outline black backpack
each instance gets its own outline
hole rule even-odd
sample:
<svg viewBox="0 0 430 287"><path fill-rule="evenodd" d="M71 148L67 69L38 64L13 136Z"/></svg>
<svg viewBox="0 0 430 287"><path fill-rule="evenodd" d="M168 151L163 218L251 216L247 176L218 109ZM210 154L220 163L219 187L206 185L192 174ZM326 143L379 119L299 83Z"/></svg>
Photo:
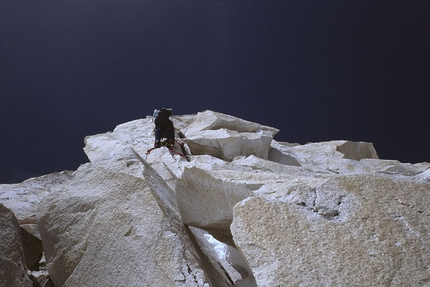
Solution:
<svg viewBox="0 0 430 287"><path fill-rule="evenodd" d="M173 115L173 113L172 109L162 108L160 109L155 109L154 112L153 116L153 120L157 126L160 125L164 125L169 121L169 117Z"/></svg>

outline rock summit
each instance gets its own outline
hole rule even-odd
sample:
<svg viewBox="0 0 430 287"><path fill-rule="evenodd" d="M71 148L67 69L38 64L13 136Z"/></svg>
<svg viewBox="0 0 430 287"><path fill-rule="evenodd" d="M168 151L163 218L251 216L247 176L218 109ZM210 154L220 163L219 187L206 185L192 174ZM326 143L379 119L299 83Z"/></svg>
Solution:
<svg viewBox="0 0 430 287"><path fill-rule="evenodd" d="M212 111L204 111L194 115L173 116L177 142L171 152L165 146L145 154L153 144L153 124L151 116L118 125L113 131L86 137L84 150L90 160L75 171L65 171L27 180L19 184L0 185L0 263L0 287L25 286L116 286L193 287L226 286L430 286L430 163L411 164L379 159L372 143L338 140L300 145L274 141L277 129Z"/></svg>

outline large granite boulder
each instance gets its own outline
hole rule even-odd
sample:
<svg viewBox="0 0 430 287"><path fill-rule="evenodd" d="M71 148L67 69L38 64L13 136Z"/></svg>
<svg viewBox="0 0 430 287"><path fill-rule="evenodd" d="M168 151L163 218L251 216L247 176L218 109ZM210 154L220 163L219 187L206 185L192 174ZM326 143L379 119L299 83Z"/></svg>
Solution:
<svg viewBox="0 0 430 287"><path fill-rule="evenodd" d="M27 274L27 269L21 238L21 229L15 216L11 211L2 204L0 204L0 286L5 287L14 287L19 286L21 287L32 286L32 283Z"/></svg>
<svg viewBox="0 0 430 287"><path fill-rule="evenodd" d="M177 185L177 200L182 220L185 224L201 228L211 232L213 236L222 241L231 244L230 237L230 227L233 217L233 206L238 202L252 195L252 190L248 187L246 183L237 183L225 181L223 177L216 176L216 172L210 172L194 167L185 169L183 174Z"/></svg>
<svg viewBox="0 0 430 287"><path fill-rule="evenodd" d="M98 166L87 164L78 170L71 181L49 195L42 202L37 216L47 259L49 272L55 286L231 286L227 277L220 274L209 274L208 268L203 268L204 257L190 239L189 233L173 209L159 205L164 202L153 194L149 183L140 178Z"/></svg>
<svg viewBox="0 0 430 287"><path fill-rule="evenodd" d="M57 172L34 178L31 178L21 183L15 184L8 184L0 185L0 202L9 208L14 214L18 220L20 227L21 249L24 255L23 256L26 268L25 272L29 274L27 277L33 281L31 286L38 287L42 286L47 287L53 286L50 281L48 272L44 268L44 264L41 260L43 257L43 246L37 225L36 214L38 206L41 200L48 195L52 189L70 180L72 171L64 171L62 172ZM6 271L7 268L0 267L1 271ZM0 241L0 244L6 244L6 241ZM14 286L26 286L18 284ZM21 264L19 261L14 264ZM4 278L1 274L0 278ZM14 273L8 273L9 275Z"/></svg>
<svg viewBox="0 0 430 287"><path fill-rule="evenodd" d="M247 157L237 157L233 162L214 161L207 157L201 157L185 167L181 177L177 181L176 188L178 207L181 213L182 221L186 224L201 228L211 233L214 237L223 242L232 245L230 226L233 220L233 208L239 202L251 196L264 196L268 198L273 198L279 200L287 195L280 195L274 191L294 189L297 185L306 186L308 190L317 187L334 175L328 171L326 177L318 176L306 169L299 166L289 166L269 161L253 156Z"/></svg>
<svg viewBox="0 0 430 287"><path fill-rule="evenodd" d="M297 161L298 164L318 174L329 172L337 174L357 174L380 173L404 175L417 175L429 168L429 164L425 163L418 164L402 163L396 160L385 160L379 159L376 151L372 143L362 142L355 142L343 140L337 140L328 142L310 143L304 145L284 143L272 141L271 146L272 147L270 159L276 162L285 163L289 162L291 165L291 158Z"/></svg>
<svg viewBox="0 0 430 287"><path fill-rule="evenodd" d="M21 224L25 224L28 231L37 236L37 230L33 229L29 225L35 223L35 213L36 215L38 205L43 198L48 195L51 189L58 185L62 184L70 179L72 171L64 171L60 172L57 172L34 178L31 178L21 183L15 184L0 184L0 202L3 204L13 212Z"/></svg>
<svg viewBox="0 0 430 287"><path fill-rule="evenodd" d="M403 178L399 179L388 176L364 175L339 177L329 180L313 191L313 198L309 198L306 191L302 191L304 200L299 200L296 196L284 201L268 200L262 197L251 197L234 206L234 216L231 228L235 244L239 248L250 265L258 286L428 286L430 279L429 267L430 263L430 208L430 184L423 184Z"/></svg>
<svg viewBox="0 0 430 287"><path fill-rule="evenodd" d="M260 131L268 132L272 137L279 131L278 129L262 125L261 124L248 121L229 115L208 110L197 113L189 124L185 126L181 131L187 136L195 134L199 134L201 131L210 130L226 129L232 131L253 133L262 132Z"/></svg>
<svg viewBox="0 0 430 287"><path fill-rule="evenodd" d="M245 156L254 155L266 159L269 157L270 146L273 136L280 130L223 114L210 111L207 111L197 114L192 122L181 131L186 137L184 140L188 145L194 155L200 155L207 154L227 161L231 161L237 156Z"/></svg>

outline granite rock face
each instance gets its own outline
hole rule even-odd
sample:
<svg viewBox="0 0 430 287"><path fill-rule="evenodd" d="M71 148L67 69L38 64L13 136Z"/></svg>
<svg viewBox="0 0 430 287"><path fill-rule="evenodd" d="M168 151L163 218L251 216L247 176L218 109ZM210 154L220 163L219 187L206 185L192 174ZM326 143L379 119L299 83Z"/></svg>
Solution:
<svg viewBox="0 0 430 287"><path fill-rule="evenodd" d="M40 211L37 215L47 258L50 263L48 269L55 286L229 286L227 277L213 270L203 269L205 258L190 239L190 234L175 212L159 205L151 190L150 184L143 179L89 164L77 170L69 184L62 186L58 192L53 192L41 202Z"/></svg>
<svg viewBox="0 0 430 287"><path fill-rule="evenodd" d="M0 286L5 287L11 287L20 286L24 287L33 285L27 274L27 269L21 238L21 229L15 216L12 212L2 204L0 204Z"/></svg>
<svg viewBox="0 0 430 287"><path fill-rule="evenodd" d="M202 155L206 154L229 161L240 155L246 156L251 155L255 155L262 158L267 159L273 137L278 131L277 129L257 124L234 117L211 111L207 111L197 114L193 121L181 131L186 136L185 141L195 155Z"/></svg>
<svg viewBox="0 0 430 287"><path fill-rule="evenodd" d="M332 179L314 190L313 198L309 201L288 200L284 201L273 201L258 197L249 198L234 206L234 220L231 228L234 241L247 259L253 271L258 286L337 286L428 286L430 277L428 266L430 266L430 240L429 207L422 203L430 200L429 185L423 185L410 181L404 182L384 176L362 175L352 175Z"/></svg>
<svg viewBox="0 0 430 287"><path fill-rule="evenodd" d="M430 163L409 164L393 160L380 160L372 143L341 140L303 144L293 144L274 140L277 129L212 111L206 111L193 115L173 116L178 143L170 153L165 147L145 153L154 144L152 116L119 125L111 132L86 137L84 150L90 161L74 172L64 172L29 180L19 185L0 185L0 197L23 223L37 219L38 231L25 227L42 240L50 277L56 286L327 286L430 286L430 172ZM185 151L189 156L180 156Z"/></svg>

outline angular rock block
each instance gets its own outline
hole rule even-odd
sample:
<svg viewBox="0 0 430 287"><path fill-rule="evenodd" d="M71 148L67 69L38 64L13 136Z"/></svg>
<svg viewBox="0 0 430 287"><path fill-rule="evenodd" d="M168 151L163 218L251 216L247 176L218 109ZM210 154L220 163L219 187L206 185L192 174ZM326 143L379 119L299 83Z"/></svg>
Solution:
<svg viewBox="0 0 430 287"><path fill-rule="evenodd" d="M251 197L237 204L234 208L234 218L231 228L235 244L241 251L251 267L258 286L427 286L430 281L430 275L428 269L430 265L430 192L430 184L420 184L413 181L406 181L386 176L356 175L340 177L329 181L314 190L314 199L301 203L271 201L258 197Z"/></svg>
<svg viewBox="0 0 430 287"><path fill-rule="evenodd" d="M217 178L215 173L208 173L207 171L194 167L185 169L181 179L179 179L176 187L178 206L181 213L182 220L185 224L201 228L210 232L218 239L226 243L230 243L229 241L225 242L226 239L222 240L216 233L224 234L225 236L230 237L230 225L233 219L233 206L238 202L252 195L252 190L249 189L245 183L237 183L225 181L222 177Z"/></svg>
<svg viewBox="0 0 430 287"><path fill-rule="evenodd" d="M241 133L224 129L220 129L215 131L203 131L195 135L191 135L184 140L190 148L193 155L202 155L207 154L227 161L231 161L238 156L245 156L254 155L261 158L266 159L268 158L272 137L267 132L251 133Z"/></svg>
<svg viewBox="0 0 430 287"><path fill-rule="evenodd" d="M233 207L242 200L251 196L263 196L280 199L292 197L286 191L295 189L297 185L306 186L310 189L328 180L320 177L315 177L315 174L301 167L283 165L253 156L247 157L238 157L230 163L222 161L212 161L207 157L199 157L185 168L181 176L177 181L176 190L178 206L182 220L185 224L201 228L209 232L218 240L234 246L231 237L230 225L233 219Z"/></svg>
<svg viewBox="0 0 430 287"><path fill-rule="evenodd" d="M115 172L88 164L80 167L69 184L62 186L60 190L54 191L42 201L38 215L39 225L47 259L50 277L56 286L192 286L232 286L223 276L209 276L202 267L201 256L196 250L183 224L172 214L164 213L146 181L124 173ZM211 281L217 277L217 281Z"/></svg>
<svg viewBox="0 0 430 287"><path fill-rule="evenodd" d="M340 140L326 142L310 143L303 145L272 142L272 149L269 155L269 159L273 161L281 162L273 159L274 155L284 156L286 161L290 157L294 158L300 165L319 173L326 172L330 172L338 174L362 174L378 172L394 174L416 175L424 171L429 166L414 166L410 164L406 164L393 160L380 160L372 143L362 142L356 142Z"/></svg>
<svg viewBox="0 0 430 287"><path fill-rule="evenodd" d="M49 194L49 190L69 180L73 171L64 171L62 172L56 172L38 177L29 179L17 184L0 184L0 202L3 204L13 212L19 221L30 222L35 222L35 215L37 211L38 205L43 198ZM29 227L28 231L37 236L37 230L33 232Z"/></svg>
<svg viewBox="0 0 430 287"><path fill-rule="evenodd" d="M9 287L21 286L20 287L32 286L32 283L27 274L27 268L25 262L25 258L21 241L21 229L15 216L11 211L2 204L0 204L0 286Z"/></svg>
<svg viewBox="0 0 430 287"><path fill-rule="evenodd" d="M164 147L145 154L154 143L152 117L120 124L112 132L86 137L84 150L90 161L73 173L65 172L29 180L17 185L0 185L0 202L12 210L20 221L33 220L38 205L37 217L51 279L55 286L177 286L185 287L276 286L429 286L430 247L429 237L430 163L408 164L393 160L380 160L372 144L342 140L304 144L279 143L272 138L279 130L212 111L205 111L196 115L176 116L172 119L176 128L185 134L185 140L194 154L189 161L171 154ZM5 229L0 228L1 243L1 256L0 280L9 280L6 286L26 286L25 266L15 224L5 238ZM220 260L205 238L207 232L231 247ZM28 264L33 270L40 255L38 250ZM35 278L40 286L48 274ZM228 260L241 274L226 266Z"/></svg>
<svg viewBox="0 0 430 287"><path fill-rule="evenodd" d="M21 230L21 236L23 249L25 257L26 264L29 270L34 271L38 271L39 269L39 263L43 255L43 248L42 241L38 238L34 236L23 228Z"/></svg>
<svg viewBox="0 0 430 287"><path fill-rule="evenodd" d="M207 154L227 161L231 161L238 156L245 156L254 155L266 159L268 158L270 148L270 144L274 136L279 130L223 114L210 111L206 111L198 114L195 118L183 131L186 137L184 140L191 149L192 154L197 155Z"/></svg>
<svg viewBox="0 0 430 287"><path fill-rule="evenodd" d="M199 112L195 117L193 121L185 128L181 131L187 136L200 133L202 131L209 130L228 129L226 130L236 131L240 133L244 132L251 133L256 133L262 131L267 132L273 137L279 130L275 128L270 127L244 120L239 118L224 114L208 110L203 112Z"/></svg>
<svg viewBox="0 0 430 287"><path fill-rule="evenodd" d="M346 142L336 147L336 151L337 151L343 154L345 159L360 160L365 158L369 158L378 159L378 156L376 151L374 148L372 143L362 142L358 142L346 141Z"/></svg>
<svg viewBox="0 0 430 287"><path fill-rule="evenodd" d="M336 141L309 143L304 145L286 146L283 147L292 153L299 162L311 162L317 164L324 164L337 161L340 159L347 159L358 160L366 158L372 158L377 159L378 157L372 143L358 142L354 142L342 140L338 140Z"/></svg>
<svg viewBox="0 0 430 287"><path fill-rule="evenodd" d="M268 158L268 160L278 163L286 165L299 166L301 166L299 162L292 156L286 153L284 153L277 149L273 147L271 147L269 151Z"/></svg>

